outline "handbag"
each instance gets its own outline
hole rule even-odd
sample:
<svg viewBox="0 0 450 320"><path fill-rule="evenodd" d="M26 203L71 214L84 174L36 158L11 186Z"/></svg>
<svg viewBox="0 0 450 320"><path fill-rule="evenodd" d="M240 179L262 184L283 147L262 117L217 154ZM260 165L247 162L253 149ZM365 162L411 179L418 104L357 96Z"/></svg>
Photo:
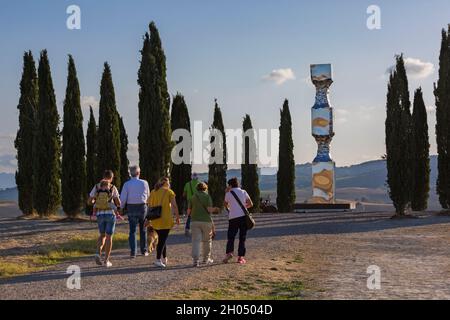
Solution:
<svg viewBox="0 0 450 320"><path fill-rule="evenodd" d="M239 198L235 193L235 192L231 190L230 192L233 196L243 211L245 215L245 220L247 228L247 230L250 230L254 228L255 226L255 221L252 215L248 210L242 203Z"/></svg>
<svg viewBox="0 0 450 320"><path fill-rule="evenodd" d="M167 190L166 190L161 199L161 203L159 206L151 207L149 206L147 210L146 216L146 220L155 220L161 218L162 214L162 206L164 198L167 192Z"/></svg>

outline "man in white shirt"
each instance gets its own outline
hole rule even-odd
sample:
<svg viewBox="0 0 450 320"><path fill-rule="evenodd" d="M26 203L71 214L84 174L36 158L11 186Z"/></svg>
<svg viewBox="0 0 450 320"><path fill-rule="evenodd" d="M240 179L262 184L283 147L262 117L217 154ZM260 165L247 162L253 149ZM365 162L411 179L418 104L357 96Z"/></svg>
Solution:
<svg viewBox="0 0 450 320"><path fill-rule="evenodd" d="M140 238L140 246L141 254L148 257L147 238L147 230L144 225L147 208L147 202L150 192L148 182L139 178L140 174L140 170L139 166L131 166L130 171L131 179L126 182L122 187L122 191L120 196L122 209L127 208L127 212L129 223L130 232L129 233L129 243L131 252L130 257L135 259L137 252L137 243L136 236L137 226L139 226Z"/></svg>
<svg viewBox="0 0 450 320"><path fill-rule="evenodd" d="M233 257L234 249L234 243L238 230L239 232L238 263L245 264L246 262L245 258L246 250L245 244L247 231L247 226L245 217L247 209L253 207L252 201L247 192L239 187L239 182L237 178L233 178L228 181L228 188L225 197L225 205L229 210L229 217L228 240L226 250L226 255L223 261L225 264Z"/></svg>

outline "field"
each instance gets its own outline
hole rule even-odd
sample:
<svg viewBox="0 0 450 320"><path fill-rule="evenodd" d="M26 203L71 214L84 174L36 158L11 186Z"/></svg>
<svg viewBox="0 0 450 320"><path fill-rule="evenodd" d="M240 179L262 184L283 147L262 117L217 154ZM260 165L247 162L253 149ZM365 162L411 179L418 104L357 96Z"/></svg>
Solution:
<svg viewBox="0 0 450 320"><path fill-rule="evenodd" d="M0 210L0 299L307 299L411 299L450 298L450 217L437 215L433 212L421 213L418 219L392 220L390 212L283 214L263 214L256 216L257 228L248 234L248 263L244 265L219 263L224 253L226 231L226 217L217 216L218 236L213 245L213 252L216 263L212 266L196 268L191 267L190 244L181 227L175 228L168 240L169 269L160 270L152 266L154 257L140 257L130 261L127 240L127 222L119 223L112 260L114 266L109 269L96 266L91 256L95 247L96 225L87 221L74 223L56 220L17 220L18 211L14 203L1 203ZM66 271L71 264L81 267L81 290L68 289L66 283L69 276ZM368 266L378 266L381 271L381 289L373 290L367 288Z"/></svg>

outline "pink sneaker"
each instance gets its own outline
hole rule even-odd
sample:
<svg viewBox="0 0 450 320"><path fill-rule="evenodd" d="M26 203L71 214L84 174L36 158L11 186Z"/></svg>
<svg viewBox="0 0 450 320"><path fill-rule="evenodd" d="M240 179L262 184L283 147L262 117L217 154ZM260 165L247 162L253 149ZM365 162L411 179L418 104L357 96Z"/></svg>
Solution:
<svg viewBox="0 0 450 320"><path fill-rule="evenodd" d="M224 259L223 258L223 263L225 263L225 264L229 262L229 259L230 261L233 257L233 254L232 253L228 253L228 255L227 253Z"/></svg>
<svg viewBox="0 0 450 320"><path fill-rule="evenodd" d="M246 262L245 258L240 256L241 257L238 257L237 263L241 264L245 264Z"/></svg>

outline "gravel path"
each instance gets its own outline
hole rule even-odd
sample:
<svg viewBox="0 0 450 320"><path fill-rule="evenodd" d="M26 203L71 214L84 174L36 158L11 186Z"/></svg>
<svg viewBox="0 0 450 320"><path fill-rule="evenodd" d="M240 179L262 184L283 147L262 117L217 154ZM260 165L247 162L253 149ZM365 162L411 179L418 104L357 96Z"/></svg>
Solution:
<svg viewBox="0 0 450 320"><path fill-rule="evenodd" d="M83 258L56 266L51 270L30 275L0 280L0 299L111 299L200 298L202 291L216 290L232 283L250 282L246 294L253 294L259 289L257 283L300 280L306 286L299 298L310 299L413 299L450 298L450 218L426 214L417 219L395 220L389 219L392 213L379 213L366 213L263 214L256 217L257 227L248 234L248 265L228 264L216 264L210 267L192 268L190 254L191 248L180 227L168 239L169 268L162 270L152 266L153 257L139 257L133 261L128 258L128 250L114 250L112 261L115 265L109 269L96 266L91 258ZM48 241L61 241L61 234L92 232L96 227L88 223L66 223L42 221L26 221L0 217L0 256L7 256L21 251L26 252ZM217 217L218 236L213 245L214 258L218 261L223 255L226 233L226 217ZM81 268L81 290L69 290L66 285L67 277L66 270L68 266L76 264ZM367 290L367 268L371 265L377 265L381 270L381 290ZM122 224L117 228L125 233L127 225Z"/></svg>

